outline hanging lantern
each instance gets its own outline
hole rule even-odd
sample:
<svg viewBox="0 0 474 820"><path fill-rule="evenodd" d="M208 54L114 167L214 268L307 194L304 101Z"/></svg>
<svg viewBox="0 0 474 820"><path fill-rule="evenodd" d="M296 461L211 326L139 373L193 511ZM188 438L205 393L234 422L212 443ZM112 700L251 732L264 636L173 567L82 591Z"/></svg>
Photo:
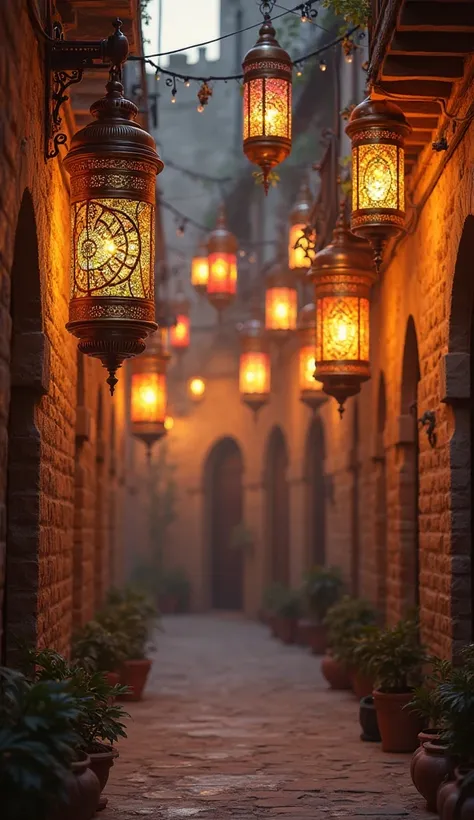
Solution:
<svg viewBox="0 0 474 820"><path fill-rule="evenodd" d="M185 297L180 285L179 284L178 292L172 307L172 311L177 321L169 328L169 339L171 348L178 353L182 353L189 347L190 341L190 327L189 304Z"/></svg>
<svg viewBox="0 0 474 820"><path fill-rule="evenodd" d="M210 234L208 241L208 263L209 269L207 285L207 296L212 305L219 311L227 307L235 297L237 282L237 242L233 234L227 229L226 224L224 206L220 207L216 227Z"/></svg>
<svg viewBox="0 0 474 820"><path fill-rule="evenodd" d="M152 446L166 434L167 429L165 424L167 404L166 371L169 355L166 349L166 331L160 329L151 339L144 354L134 360L132 365L131 386L131 432L133 436L143 441L146 446L148 459L150 459Z"/></svg>
<svg viewBox="0 0 474 820"><path fill-rule="evenodd" d="M241 338L241 351L239 369L239 388L242 401L256 413L269 401L271 382L271 369L270 358L265 340L265 332L262 322L256 318L252 318L239 327Z"/></svg>
<svg viewBox="0 0 474 820"><path fill-rule="evenodd" d="M310 303L303 307L298 318L298 335L300 340L299 361L299 378L300 400L313 410L317 409L327 400L327 396L323 393L323 384L316 379L316 364L315 353L316 331L316 310L314 304Z"/></svg>
<svg viewBox="0 0 474 820"><path fill-rule="evenodd" d="M292 111L291 106L292 80L292 63L288 54L279 44L275 37L275 31L271 22L270 15L266 12L256 45L246 54L243 63L243 150L248 159L261 168L265 193L269 192L269 171L288 157L291 151Z"/></svg>
<svg viewBox="0 0 474 820"><path fill-rule="evenodd" d="M378 271L381 262L384 246L388 240L405 230L404 151L404 141L411 128L402 110L395 104L386 100L374 100L369 97L353 109L346 131L352 141L352 206L351 231L370 242L374 251L374 260Z"/></svg>
<svg viewBox="0 0 474 820"><path fill-rule="evenodd" d="M195 377L190 379L188 383L188 392L191 399L195 402L201 401L204 396L206 388L206 383L201 377Z"/></svg>
<svg viewBox="0 0 474 820"><path fill-rule="evenodd" d="M265 303L265 328L270 334L273 339L285 341L290 333L296 329L297 319L297 291L291 273L283 267L280 263L276 263L270 270L266 280Z"/></svg>
<svg viewBox="0 0 474 820"><path fill-rule="evenodd" d="M192 260L191 273L191 283L197 292L201 295L206 293L209 274L208 250L206 244L202 243Z"/></svg>
<svg viewBox="0 0 474 820"><path fill-rule="evenodd" d="M345 399L358 394L362 382L370 378L369 346L370 290L375 278L368 243L353 236L341 214L334 231L331 244L317 253L309 275L314 279L316 314L316 346L315 351L317 372L326 393L336 398L339 404L339 411L342 417Z"/></svg>
<svg viewBox="0 0 474 820"><path fill-rule="evenodd" d="M312 213L312 200L310 188L305 180L300 189L297 200L290 214L289 240L288 247L289 268L304 275L310 267L315 255L316 232L310 225Z"/></svg>
<svg viewBox="0 0 474 820"><path fill-rule="evenodd" d="M80 339L78 347L81 352L100 359L109 372L108 383L112 394L117 381L115 374L125 359L135 356L144 350L146 336L156 329L155 318L154 283L155 190L156 176L164 168L152 138L135 120L139 109L124 98L119 69L112 69L106 95L91 106L94 121L75 134L64 163L70 175L71 191L71 246L72 268L68 330Z"/></svg>

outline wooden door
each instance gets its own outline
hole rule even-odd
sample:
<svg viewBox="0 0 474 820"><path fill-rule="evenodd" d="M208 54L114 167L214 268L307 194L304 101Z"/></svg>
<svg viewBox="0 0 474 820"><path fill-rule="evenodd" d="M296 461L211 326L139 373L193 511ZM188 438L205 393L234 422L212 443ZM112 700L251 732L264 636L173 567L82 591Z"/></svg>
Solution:
<svg viewBox="0 0 474 820"><path fill-rule="evenodd" d="M243 600L243 555L241 549L232 545L232 534L236 527L242 523L243 504L242 481L242 458L238 446L229 438L218 444L211 462L211 543L212 565L212 606L217 609L238 610L242 608Z"/></svg>

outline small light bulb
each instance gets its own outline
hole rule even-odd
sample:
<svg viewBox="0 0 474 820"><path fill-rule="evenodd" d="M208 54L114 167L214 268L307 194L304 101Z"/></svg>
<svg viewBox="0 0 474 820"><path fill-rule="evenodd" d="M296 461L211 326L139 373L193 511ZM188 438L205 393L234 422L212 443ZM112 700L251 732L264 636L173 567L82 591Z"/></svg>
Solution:
<svg viewBox="0 0 474 820"><path fill-rule="evenodd" d="M300 68L298 68L296 72L296 76L299 77L301 77L303 73L302 69Z"/></svg>
<svg viewBox="0 0 474 820"><path fill-rule="evenodd" d="M319 65L320 70L324 72L325 72L327 68L327 64L324 59L321 59Z"/></svg>
<svg viewBox="0 0 474 820"><path fill-rule="evenodd" d="M161 74L158 72L157 71L155 75L155 79L158 83L159 82L161 78Z"/></svg>
<svg viewBox="0 0 474 820"><path fill-rule="evenodd" d="M176 97L173 95L171 98L171 103L174 104L176 103Z"/></svg>
<svg viewBox="0 0 474 820"><path fill-rule="evenodd" d="M189 88L191 83L190 82L189 80L186 80L184 84L186 88Z"/></svg>
<svg viewBox="0 0 474 820"><path fill-rule="evenodd" d="M197 110L199 113L203 113L204 112L204 108L203 105L200 104L197 108Z"/></svg>
<svg viewBox="0 0 474 820"><path fill-rule="evenodd" d="M345 54L345 59L346 63L351 64L353 61L353 54L351 53L346 55Z"/></svg>

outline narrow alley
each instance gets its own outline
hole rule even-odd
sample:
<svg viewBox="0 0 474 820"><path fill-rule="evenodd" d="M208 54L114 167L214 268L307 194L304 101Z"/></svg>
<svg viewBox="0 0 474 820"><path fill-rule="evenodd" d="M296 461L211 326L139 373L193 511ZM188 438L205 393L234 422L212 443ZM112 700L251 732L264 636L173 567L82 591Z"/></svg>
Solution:
<svg viewBox="0 0 474 820"><path fill-rule="evenodd" d="M410 781L408 755L382 754L379 744L361 743L357 701L350 692L330 692L319 671L320 661L300 647L285 647L271 638L265 627L231 615L165 617L162 631L156 635L156 653L145 701L130 705L129 738L120 745L120 756L112 771L106 793L110 802L102 817L123 820L140 816L156 819L195 817L246 820L250 818L280 817L295 820L320 817L385 818L425 816L423 802Z"/></svg>

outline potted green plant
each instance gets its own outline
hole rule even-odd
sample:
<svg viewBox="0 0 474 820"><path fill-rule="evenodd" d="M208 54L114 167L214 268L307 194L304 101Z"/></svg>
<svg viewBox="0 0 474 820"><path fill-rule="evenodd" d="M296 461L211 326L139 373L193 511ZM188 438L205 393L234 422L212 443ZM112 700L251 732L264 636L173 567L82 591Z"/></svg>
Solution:
<svg viewBox="0 0 474 820"><path fill-rule="evenodd" d="M90 761L87 755L77 751L78 737L74 728L79 712L79 706L67 682L41 681L33 683L20 673L0 667L0 779L1 815L8 820L89 820L96 811L100 790L98 779L90 768Z"/></svg>
<svg viewBox="0 0 474 820"><path fill-rule="evenodd" d="M72 658L88 670L92 672L102 672L105 676L108 683L113 686L120 683L120 677L119 670L126 657L126 648L127 638L123 633L112 633L97 621L92 620L74 634L72 644Z"/></svg>
<svg viewBox="0 0 474 820"><path fill-rule="evenodd" d="M420 719L410 708L406 708L412 699L414 688L421 682L423 665L427 658L419 639L418 624L415 619L400 620L394 627L385 629L367 628L363 636L357 640L354 655L358 667L366 674L373 677L375 684L373 695L382 742L382 749L387 752L413 752L417 746L417 737L421 728Z"/></svg>
<svg viewBox="0 0 474 820"><path fill-rule="evenodd" d="M345 596L329 608L324 621L327 631L328 651L321 661L321 669L324 676L333 689L351 689L351 667L353 663L353 648L355 640L360 636L364 627L375 623L376 616L373 607L365 601L360 599Z"/></svg>
<svg viewBox="0 0 474 820"><path fill-rule="evenodd" d="M324 623L328 610L334 605L341 595L343 587L343 582L340 570L335 567L323 567L315 566L304 576L302 593L305 604L305 608L309 619L299 624L302 635L301 641L310 646L313 654L323 654L327 646L327 628Z"/></svg>
<svg viewBox="0 0 474 820"><path fill-rule="evenodd" d="M282 587L275 604L276 627L276 635L283 643L290 644L294 643L296 638L298 623L298 619L301 612L301 596L299 591L289 589L289 588Z"/></svg>
<svg viewBox="0 0 474 820"><path fill-rule="evenodd" d="M158 599L159 609L162 614L174 614L187 612L189 608L189 604L191 588L188 576L183 568L178 567L165 570L162 574L159 583L159 588Z"/></svg>

